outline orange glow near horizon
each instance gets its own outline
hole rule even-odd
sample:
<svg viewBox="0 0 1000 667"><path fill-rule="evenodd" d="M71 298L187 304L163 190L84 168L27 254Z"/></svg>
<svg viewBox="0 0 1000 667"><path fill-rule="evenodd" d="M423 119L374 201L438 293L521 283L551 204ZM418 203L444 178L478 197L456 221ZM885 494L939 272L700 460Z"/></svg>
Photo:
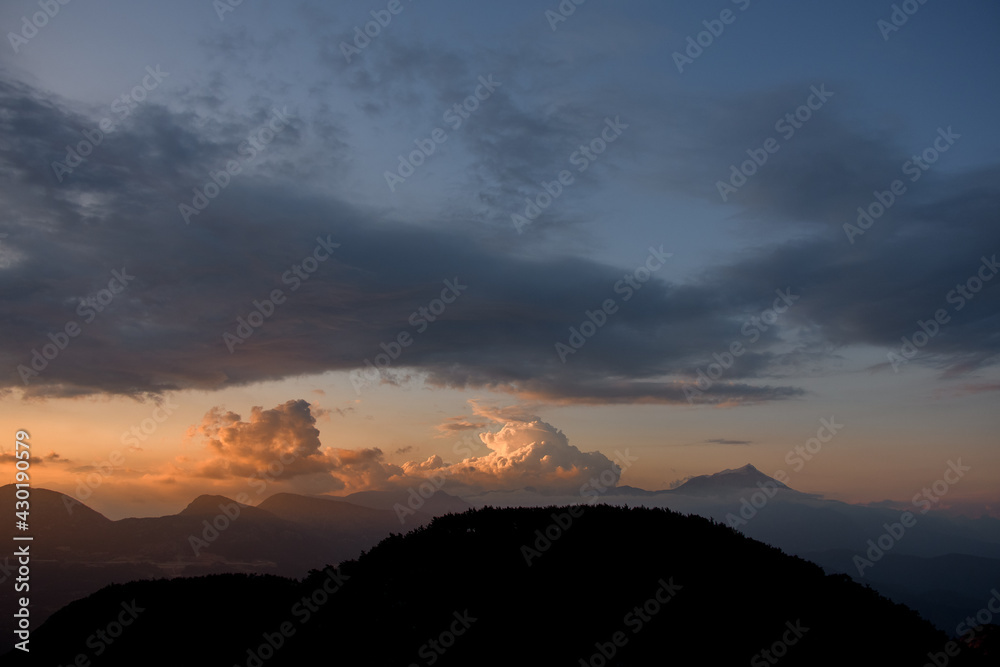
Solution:
<svg viewBox="0 0 1000 667"><path fill-rule="evenodd" d="M495 421L480 429L465 426L485 423L469 399L484 397L463 392L377 388L360 399L329 375L214 393L182 392L157 405L121 398L85 398L11 403L2 424L9 434L22 427L31 434L32 454L43 459L33 466L33 484L72 495L112 518L174 514L202 493L234 496L247 491L253 504L278 491L313 494L344 495L357 490L381 487L373 468L352 467L345 487L337 488L320 472L272 481L258 494L248 475L210 476L197 472L216 452L194 431L213 407L222 406L247 420L254 404L268 410L294 396L307 400L319 431L320 452L381 450L381 470L402 466L416 474L430 457L439 456L445 465L491 453L477 436L484 431L497 432L502 424ZM876 414L844 422L843 429L806 460L808 441L816 436L823 417L805 405L778 406L701 409L661 406L531 406L541 419L562 432L571 446L583 452L599 451L609 458L626 447L639 461L624 472L619 483L652 490L665 489L680 480L751 463L768 476L784 470L791 488L847 502L862 503L889 501L906 504L924 487L940 478L950 460L960 460L973 469L935 508L969 514L997 514L1000 458L987 433L968 432L963 447L940 448L940 430L914 413L905 433L892 435ZM551 481L573 479L573 469L555 469ZM506 394L486 402L500 406L513 404ZM460 430L440 430L448 423L464 423ZM480 480L492 478L485 470L477 473ZM393 485L392 478L382 478L381 486Z"/></svg>

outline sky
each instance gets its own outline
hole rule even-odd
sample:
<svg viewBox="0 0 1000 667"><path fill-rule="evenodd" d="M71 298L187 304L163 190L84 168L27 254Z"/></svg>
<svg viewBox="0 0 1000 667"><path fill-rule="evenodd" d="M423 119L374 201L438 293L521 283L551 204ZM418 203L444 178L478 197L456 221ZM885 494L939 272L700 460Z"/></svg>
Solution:
<svg viewBox="0 0 1000 667"><path fill-rule="evenodd" d="M767 474L787 471L792 488L854 503L907 502L959 460L972 469L940 503L955 513L1000 515L998 425L1000 136L996 128L999 6L986 0L812 3L783 1L466 3L426 0L363 3L75 0L65 4L12 0L0 6L0 305L0 420L7 437L0 454L13 478L13 433L31 433L34 484L74 495L113 518L174 513L200 493L292 492L341 495L368 489L411 488L432 477L459 494L526 488L566 494L609 468L619 484L661 490L689 477L752 464ZM626 450L635 464L614 468Z"/></svg>

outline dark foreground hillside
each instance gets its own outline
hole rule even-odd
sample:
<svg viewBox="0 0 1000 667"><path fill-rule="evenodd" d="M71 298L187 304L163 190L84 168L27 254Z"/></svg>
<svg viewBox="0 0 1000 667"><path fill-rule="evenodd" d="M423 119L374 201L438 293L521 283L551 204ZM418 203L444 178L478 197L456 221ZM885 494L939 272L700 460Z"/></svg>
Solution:
<svg viewBox="0 0 1000 667"><path fill-rule="evenodd" d="M445 516L405 536L393 535L356 561L313 573L302 582L270 576L220 575L190 579L147 581L111 586L56 613L32 635L30 662L22 655L8 656L1 664L102 665L310 666L315 665L667 665L671 664L752 665L924 665L937 652L952 665L979 665L967 648L955 659L944 655L947 638L910 611L841 576L827 576L817 567L704 519L658 510L596 506L572 508L532 509L486 509ZM538 537L546 532L555 539L549 543Z"/></svg>

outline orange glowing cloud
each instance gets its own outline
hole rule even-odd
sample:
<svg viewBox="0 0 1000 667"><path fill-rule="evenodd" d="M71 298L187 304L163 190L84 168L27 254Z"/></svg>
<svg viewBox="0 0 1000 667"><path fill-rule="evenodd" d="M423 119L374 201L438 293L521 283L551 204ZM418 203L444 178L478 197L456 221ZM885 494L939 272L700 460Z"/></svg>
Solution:
<svg viewBox="0 0 1000 667"><path fill-rule="evenodd" d="M570 444L562 432L519 407L493 409L471 404L478 421L455 417L444 424L485 430L478 436L491 451L487 455L469 457L451 464L437 455L399 465L389 463L379 448L358 449L322 447L314 408L306 401L298 398L269 409L254 407L247 422L239 414L216 407L207 412L200 425L189 430L189 437L202 436L212 457L201 461L174 461L178 468L194 467L191 475L215 481L266 475L270 480L287 481L310 476L309 487L316 489L316 479L323 479L322 490L345 492L372 489L398 488L420 483L430 476L445 477L447 487L465 492L533 487L541 491L570 492L593 477L611 469L617 480L620 470L600 452L585 453Z"/></svg>

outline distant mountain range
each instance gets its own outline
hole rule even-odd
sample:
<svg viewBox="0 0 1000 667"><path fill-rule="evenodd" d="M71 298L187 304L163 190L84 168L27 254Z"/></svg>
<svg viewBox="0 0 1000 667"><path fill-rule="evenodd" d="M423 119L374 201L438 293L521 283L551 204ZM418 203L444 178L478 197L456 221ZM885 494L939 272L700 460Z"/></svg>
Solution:
<svg viewBox="0 0 1000 667"><path fill-rule="evenodd" d="M468 499L476 506L513 507L597 502L633 507L660 507L708 517L735 528L746 535L822 565L828 572L844 573L899 602L906 602L943 630L953 634L959 622L982 608L1000 582L1000 520L988 517L951 519L932 510L925 513L918 506L896 507L854 505L797 491L748 465L690 479L673 490L648 491L625 486L607 490L599 499L583 496L553 496L522 492L486 493ZM879 559L859 568L855 556L868 561L869 540L876 543L890 527L895 527L904 511L912 512L915 520ZM962 563L962 576L954 577L953 564Z"/></svg>
<svg viewBox="0 0 1000 667"><path fill-rule="evenodd" d="M408 534L391 536L357 559L314 571L300 581L274 576L223 575L112 585L57 612L33 636L31 657L9 653L0 664L68 665L81 658L103 666L192 664L211 666L270 667L339 664L355 666L634 665L686 664L810 666L920 665L949 646L947 637L911 611L840 575L825 575L820 567L748 538L717 522L664 510L604 506L479 509L442 517ZM962 667L996 664L985 652L996 648L996 626L981 632L978 648L963 647L947 664ZM324 523L327 513L319 504L284 498L278 504L289 504ZM106 634L119 619L129 623Z"/></svg>
<svg viewBox="0 0 1000 667"><path fill-rule="evenodd" d="M65 605L110 584L142 578L193 576L223 572L262 573L301 578L311 569L355 557L394 532L406 532L431 520L432 516L422 509L407 511L404 524L391 508L394 502L408 503L408 493L355 494L365 505L330 497L311 497L282 493L271 496L255 507L242 505L224 496L201 495L176 515L113 521L67 495L37 487L31 494L32 556L32 609L37 623ZM466 503L440 491L428 508L466 509ZM5 586L16 566L16 559L8 555L0 559L0 583ZM0 503L13 508L15 486L0 486ZM13 626L10 614L0 614L0 633L7 637ZM9 545L14 532L12 523L3 532Z"/></svg>
<svg viewBox="0 0 1000 667"><path fill-rule="evenodd" d="M407 491L365 491L341 498L277 493L252 508L222 496L201 495L176 515L112 521L69 496L39 488L32 491L33 573L32 609L37 624L65 605L111 584L134 580L199 576L216 573L264 574L302 578L308 571L355 558L387 537L427 524L435 516L462 512L472 507L501 507L604 504L667 509L711 518L751 537L821 565L828 573L843 573L910 607L952 635L959 621L981 609L1000 582L1000 521L988 518L956 520L911 508L917 522L860 573L856 558L868 559L869 541L875 542L900 518L901 508L852 505L801 493L749 466L693 478L673 490L652 491L623 486L608 490L600 496L550 496L527 490L488 493L462 498L440 491L426 499ZM11 576L13 560L0 557L0 584ZM0 501L13 506L13 485L0 487ZM12 617L0 614L0 633L12 629ZM4 531L10 541L12 526Z"/></svg>

